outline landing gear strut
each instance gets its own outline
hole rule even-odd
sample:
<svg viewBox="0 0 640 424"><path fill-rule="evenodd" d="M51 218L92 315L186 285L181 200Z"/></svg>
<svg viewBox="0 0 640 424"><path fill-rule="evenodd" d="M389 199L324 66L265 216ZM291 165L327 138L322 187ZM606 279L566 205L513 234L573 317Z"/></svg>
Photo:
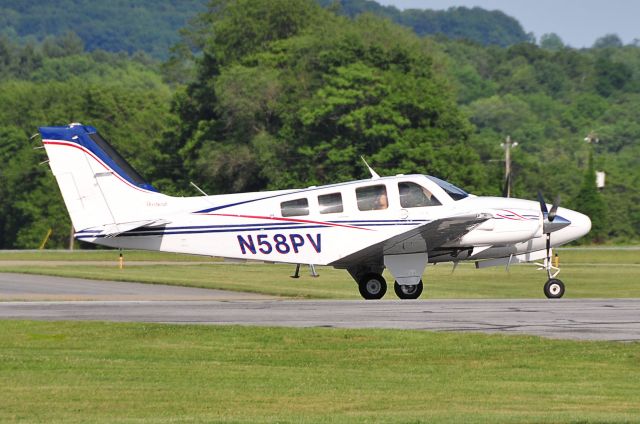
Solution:
<svg viewBox="0 0 640 424"><path fill-rule="evenodd" d="M546 203L543 198L541 192L538 192L538 197L544 221L543 226L543 231L547 225L549 227L546 232L546 257L542 266L547 271L548 279L544 286L544 292L547 298L552 299L556 299L560 298L564 295L565 289L564 283L555 277L559 274L560 269L552 264L551 235L552 230L551 225L556 217L557 210L561 199L557 196L550 211L547 211ZM565 223L564 225L569 225Z"/></svg>
<svg viewBox="0 0 640 424"><path fill-rule="evenodd" d="M412 285L401 285L396 282L394 284L394 290L398 298L403 299L417 299L421 294L423 290L423 283L421 279L418 284Z"/></svg>
<svg viewBox="0 0 640 424"><path fill-rule="evenodd" d="M545 270L547 271L548 279L544 286L544 293L548 299L559 299L564 295L565 289L564 283L560 279L554 278L560 273L560 269L552 264L552 260L550 244L550 234L547 234L547 244L546 248L547 254L543 265Z"/></svg>

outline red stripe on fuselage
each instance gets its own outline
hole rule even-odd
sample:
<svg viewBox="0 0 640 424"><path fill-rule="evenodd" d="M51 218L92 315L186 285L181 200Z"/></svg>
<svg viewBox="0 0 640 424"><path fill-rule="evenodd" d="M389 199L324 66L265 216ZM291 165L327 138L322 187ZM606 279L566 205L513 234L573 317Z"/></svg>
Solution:
<svg viewBox="0 0 640 424"><path fill-rule="evenodd" d="M528 219L510 210L503 210L510 213L524 220L526 220Z"/></svg>

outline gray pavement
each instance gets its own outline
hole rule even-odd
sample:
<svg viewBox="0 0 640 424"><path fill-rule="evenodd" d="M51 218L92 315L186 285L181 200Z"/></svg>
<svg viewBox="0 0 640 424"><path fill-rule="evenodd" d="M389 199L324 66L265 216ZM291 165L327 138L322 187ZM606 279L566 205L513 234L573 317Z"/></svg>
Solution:
<svg viewBox="0 0 640 424"><path fill-rule="evenodd" d="M83 286L71 291L90 295L94 291L99 291L101 295L130 296L134 286L144 286L148 292L136 292L137 300L59 301L0 301L0 319L67 320L82 320L206 324L228 324L299 327L382 328L478 332L508 334L527 334L553 338L587 340L640 341L640 299L563 299L550 301L545 299L507 300L430 300L404 301L394 300L372 301L314 301L277 299L248 294L225 292L227 296L212 300L206 296L225 296L219 291L144 284L107 282L65 278L63 283L56 277L25 276L18 274L0 274L0 295L15 289L14 283L23 277L22 284L32 286L33 291L51 290L50 280L69 285L66 290L77 285ZM165 300L175 294L171 290L197 290L203 297L198 300ZM181 291L180 296L190 296ZM113 290L118 293L105 294ZM242 299L243 294L250 298Z"/></svg>
<svg viewBox="0 0 640 424"><path fill-rule="evenodd" d="M34 275L0 272L0 301L23 300L63 300L67 301L82 300L228 300L274 299L273 296L258 294L167 285L95 280L38 275Z"/></svg>

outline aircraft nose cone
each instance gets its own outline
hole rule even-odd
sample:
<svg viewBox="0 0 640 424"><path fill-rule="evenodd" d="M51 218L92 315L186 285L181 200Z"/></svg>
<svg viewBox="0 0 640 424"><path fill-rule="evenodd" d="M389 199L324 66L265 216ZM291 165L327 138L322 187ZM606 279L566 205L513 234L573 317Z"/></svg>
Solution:
<svg viewBox="0 0 640 424"><path fill-rule="evenodd" d="M592 224L590 219L587 215L574 211L573 212L574 216L570 219L572 223L571 226L577 228L575 229L581 231L580 237L584 236L591 230Z"/></svg>
<svg viewBox="0 0 640 424"><path fill-rule="evenodd" d="M586 235L590 231L592 224L590 219L588 216L576 211L562 208L559 208L558 215L560 215L565 219L570 221L570 225L563 231L570 233L572 241ZM554 222L559 218L561 216L557 216Z"/></svg>

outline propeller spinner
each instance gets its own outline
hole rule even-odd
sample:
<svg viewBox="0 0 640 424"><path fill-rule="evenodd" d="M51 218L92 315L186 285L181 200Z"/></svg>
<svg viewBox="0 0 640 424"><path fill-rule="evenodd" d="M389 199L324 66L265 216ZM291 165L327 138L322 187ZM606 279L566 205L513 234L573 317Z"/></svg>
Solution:
<svg viewBox="0 0 640 424"><path fill-rule="evenodd" d="M550 211L548 209L541 192L538 190L538 200L540 204L540 208L543 214L543 232L548 235L553 232L561 229L571 224L569 220L557 215L557 211L560 203L560 195L556 196L556 197Z"/></svg>

